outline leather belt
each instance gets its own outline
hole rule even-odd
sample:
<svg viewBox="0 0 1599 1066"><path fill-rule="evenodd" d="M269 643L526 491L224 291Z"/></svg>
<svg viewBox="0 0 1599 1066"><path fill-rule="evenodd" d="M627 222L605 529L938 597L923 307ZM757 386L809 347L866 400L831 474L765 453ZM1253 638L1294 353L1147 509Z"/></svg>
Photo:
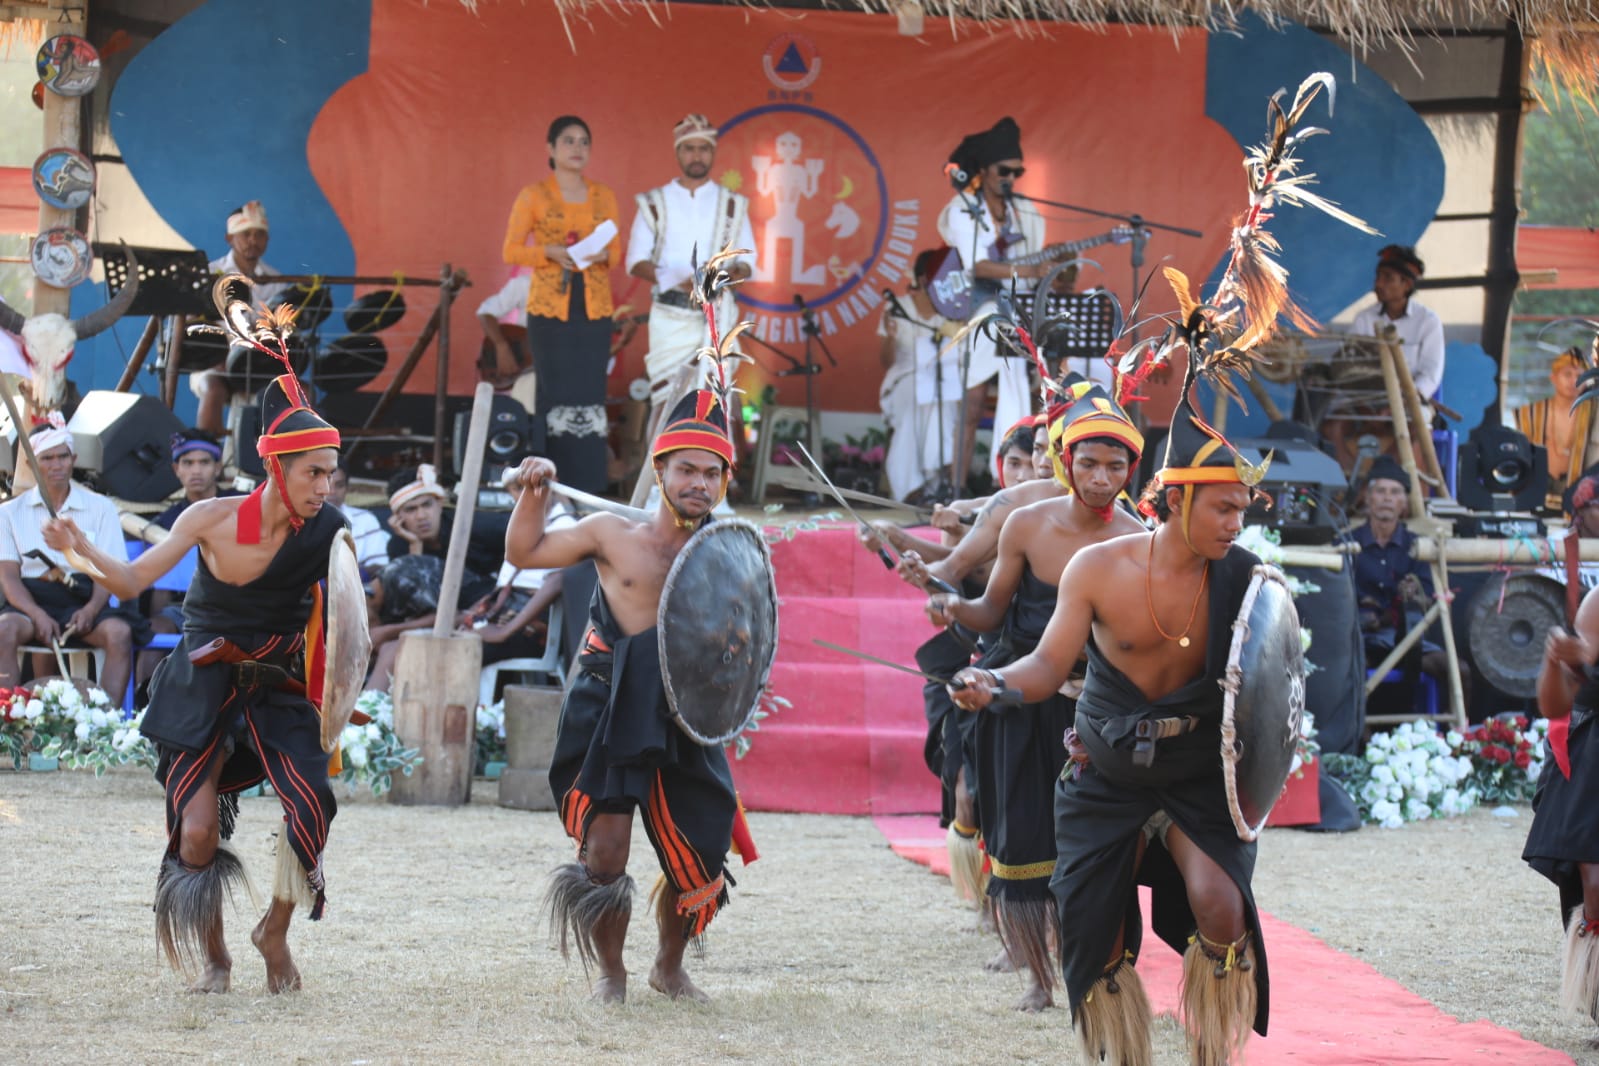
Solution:
<svg viewBox="0 0 1599 1066"><path fill-rule="evenodd" d="M675 288L655 293L654 302L664 305L684 309L692 309L691 294Z"/></svg>
<svg viewBox="0 0 1599 1066"><path fill-rule="evenodd" d="M1199 716L1188 716L1144 719L1136 723L1135 730L1136 739L1132 756L1134 764L1143 767L1150 767L1153 763L1156 751L1155 746L1157 741L1189 733L1199 728L1201 721Z"/></svg>

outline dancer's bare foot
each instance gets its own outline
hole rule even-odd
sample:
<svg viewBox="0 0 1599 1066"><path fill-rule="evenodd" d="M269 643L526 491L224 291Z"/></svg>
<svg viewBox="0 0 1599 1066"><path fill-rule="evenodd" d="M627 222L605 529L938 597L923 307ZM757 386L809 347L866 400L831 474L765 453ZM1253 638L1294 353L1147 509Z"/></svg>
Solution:
<svg viewBox="0 0 1599 1066"><path fill-rule="evenodd" d="M649 975L649 983L652 988L674 1000L687 998L695 1002L709 1003L711 998L695 986L684 969L680 966L666 968L658 961Z"/></svg>
<svg viewBox="0 0 1599 1066"><path fill-rule="evenodd" d="M1049 990L1035 982L1030 982L1030 986L1014 1005L1014 1009L1021 1012L1033 1013L1042 1011L1053 1006L1053 999Z"/></svg>
<svg viewBox="0 0 1599 1066"><path fill-rule="evenodd" d="M300 974L293 962L287 943L287 932L293 905L274 898L266 913L251 933L251 941L265 960L267 973L267 991L273 994L300 990L302 986Z"/></svg>
<svg viewBox="0 0 1599 1066"><path fill-rule="evenodd" d="M984 964L984 971L992 973L1013 973L1016 969L1016 965L1002 946L998 953Z"/></svg>
<svg viewBox="0 0 1599 1066"><path fill-rule="evenodd" d="M625 1003L626 993L627 975L625 971L617 975L602 974L594 981L590 997L597 1002L607 1005Z"/></svg>

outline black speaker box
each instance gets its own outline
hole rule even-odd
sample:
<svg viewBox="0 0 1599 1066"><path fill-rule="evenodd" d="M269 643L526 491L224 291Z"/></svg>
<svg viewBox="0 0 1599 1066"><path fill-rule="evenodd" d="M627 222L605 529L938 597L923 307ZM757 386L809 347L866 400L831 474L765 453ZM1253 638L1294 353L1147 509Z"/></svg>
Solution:
<svg viewBox="0 0 1599 1066"><path fill-rule="evenodd" d="M498 469L520 463L522 459L545 452L545 437L543 420L530 415L520 403L510 397L497 394L493 396L483 461L484 477L494 477ZM470 410L457 411L454 418L452 442L454 475L458 478L463 474L471 416Z"/></svg>
<svg viewBox="0 0 1599 1066"><path fill-rule="evenodd" d="M1240 455L1252 463L1263 461L1268 453L1272 455L1268 472L1256 489L1270 497L1271 506L1260 503L1251 508L1245 522L1278 529L1284 544L1329 544L1343 522L1339 520L1348 486L1346 476L1338 463L1311 443L1286 437L1269 436L1262 438L1241 438L1233 441Z"/></svg>
<svg viewBox="0 0 1599 1066"><path fill-rule="evenodd" d="M156 397L98 389L86 394L68 424L76 445L78 468L97 474L97 483L103 493L133 502L157 502L175 493L181 486L171 467L171 436L185 429L181 421Z"/></svg>

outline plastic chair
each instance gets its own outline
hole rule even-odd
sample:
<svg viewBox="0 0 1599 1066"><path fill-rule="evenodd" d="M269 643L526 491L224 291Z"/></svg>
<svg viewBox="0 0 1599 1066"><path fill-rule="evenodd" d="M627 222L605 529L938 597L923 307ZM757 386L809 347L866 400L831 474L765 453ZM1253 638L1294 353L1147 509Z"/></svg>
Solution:
<svg viewBox="0 0 1599 1066"><path fill-rule="evenodd" d="M1415 679L1412 703L1413 714L1384 714L1368 715L1367 723L1390 724L1422 718L1437 718L1440 713L1439 695L1436 681L1426 673L1418 672ZM1405 682L1406 675L1402 670L1394 669L1385 675L1378 688L1386 685ZM1367 678L1371 676L1374 671L1367 669Z"/></svg>
<svg viewBox="0 0 1599 1066"><path fill-rule="evenodd" d="M561 661L561 637L564 620L564 610L558 598L549 608L545 652L537 658L523 658L509 659L485 665L481 670L479 699L480 705L487 706L494 702L500 674L554 674L558 676L564 671Z"/></svg>

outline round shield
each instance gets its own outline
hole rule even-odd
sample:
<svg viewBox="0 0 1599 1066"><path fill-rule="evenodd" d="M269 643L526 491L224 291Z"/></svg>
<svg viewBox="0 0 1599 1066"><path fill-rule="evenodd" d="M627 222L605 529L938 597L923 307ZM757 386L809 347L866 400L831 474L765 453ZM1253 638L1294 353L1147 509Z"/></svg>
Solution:
<svg viewBox="0 0 1599 1066"><path fill-rule="evenodd" d="M345 322L352 333L365 334L377 332L388 328L399 322L406 312L406 304L402 293L397 289L371 291L357 299L345 312Z"/></svg>
<svg viewBox="0 0 1599 1066"><path fill-rule="evenodd" d="M661 671L669 708L679 727L697 743L710 747L733 741L748 723L768 682L777 645L777 596L770 552L759 528L744 520L731 519L713 522L699 530L680 551L666 577L658 613L658 636Z"/></svg>
<svg viewBox="0 0 1599 1066"><path fill-rule="evenodd" d="M69 227L57 227L38 234L32 243L30 251L31 262L35 274L42 283L58 288L70 288L89 278L93 263L93 253L84 235Z"/></svg>
<svg viewBox="0 0 1599 1066"><path fill-rule="evenodd" d="M271 302L273 307L292 307L296 309L295 326L296 331L309 333L314 330L328 318L334 308L331 292L326 286L318 285L314 287L301 282L292 286Z"/></svg>
<svg viewBox="0 0 1599 1066"><path fill-rule="evenodd" d="M95 183L94 166L87 156L69 148L52 148L42 153L33 164L32 179L36 194L48 205L63 210L75 210L87 204L92 199Z"/></svg>
<svg viewBox="0 0 1599 1066"><path fill-rule="evenodd" d="M226 359L226 375L234 392L243 395L254 395L278 376L285 372L282 362L269 353L241 344L235 344L229 349ZM287 346L290 363L297 375L303 375L310 361L311 349L308 340L296 334L289 336Z"/></svg>
<svg viewBox="0 0 1599 1066"><path fill-rule="evenodd" d="M314 383L327 392L355 392L372 381L386 368L388 352L381 339L375 336L352 334L333 341L315 360Z"/></svg>
<svg viewBox="0 0 1599 1066"><path fill-rule="evenodd" d="M1469 649L1478 673L1499 691L1515 698L1530 699L1536 696L1538 674L1543 658L1544 641L1550 629L1565 624L1565 589L1559 582L1545 575L1522 572L1489 579L1475 595L1468 608Z"/></svg>
<svg viewBox="0 0 1599 1066"><path fill-rule="evenodd" d="M72 35L57 35L46 40L40 47L36 55L36 69L40 82L53 92L66 97L79 97L90 93L98 83L101 71L100 57L96 49L83 37Z"/></svg>
<svg viewBox="0 0 1599 1066"><path fill-rule="evenodd" d="M1256 565L1234 625L1226 674L1221 684L1225 692L1221 749L1229 810L1240 840L1254 841L1283 789L1291 768L1306 705L1303 654L1299 621L1285 577L1274 566Z"/></svg>

